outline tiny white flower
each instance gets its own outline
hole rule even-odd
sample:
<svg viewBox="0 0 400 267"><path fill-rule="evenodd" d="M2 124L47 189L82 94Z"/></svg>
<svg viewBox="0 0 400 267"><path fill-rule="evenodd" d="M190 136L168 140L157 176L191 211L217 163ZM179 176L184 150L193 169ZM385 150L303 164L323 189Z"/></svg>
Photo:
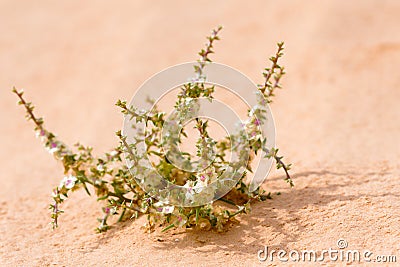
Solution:
<svg viewBox="0 0 400 267"><path fill-rule="evenodd" d="M72 175L67 175L69 176L65 176L61 182L59 187L61 188L64 187L68 189L70 189L74 187L77 180L77 178L76 177Z"/></svg>
<svg viewBox="0 0 400 267"><path fill-rule="evenodd" d="M194 199L194 194L196 194L194 186L194 182L189 180L190 181L187 181L185 185L182 187L186 188L187 191L185 193L185 198L190 201L193 201Z"/></svg>
<svg viewBox="0 0 400 267"><path fill-rule="evenodd" d="M174 206L170 205L172 206L165 206L165 203L161 202L158 202L153 205L156 207L156 211L161 213L168 214L172 213L174 210Z"/></svg>
<svg viewBox="0 0 400 267"><path fill-rule="evenodd" d="M113 157L117 156L118 152L114 150L110 152L110 156Z"/></svg>
<svg viewBox="0 0 400 267"><path fill-rule="evenodd" d="M58 148L51 148L53 149L49 149L49 153L52 154L53 154L58 151Z"/></svg>
<svg viewBox="0 0 400 267"><path fill-rule="evenodd" d="M101 172L104 171L104 165L102 164L98 164L100 165L97 165L96 169Z"/></svg>
<svg viewBox="0 0 400 267"><path fill-rule="evenodd" d="M36 137L41 139L41 141L44 141L46 136L46 134L45 130L39 130L37 131L36 132Z"/></svg>
<svg viewBox="0 0 400 267"><path fill-rule="evenodd" d="M169 214L173 212L174 210L174 206L166 206L164 207L163 208L162 213Z"/></svg>
<svg viewBox="0 0 400 267"><path fill-rule="evenodd" d="M51 155L52 154L53 154L59 150L58 144L54 142L52 142L47 149Z"/></svg>

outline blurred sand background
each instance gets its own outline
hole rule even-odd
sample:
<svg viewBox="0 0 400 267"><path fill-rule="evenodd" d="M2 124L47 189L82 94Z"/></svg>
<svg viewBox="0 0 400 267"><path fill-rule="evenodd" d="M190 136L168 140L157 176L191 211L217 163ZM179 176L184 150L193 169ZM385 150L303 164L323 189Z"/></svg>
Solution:
<svg viewBox="0 0 400 267"><path fill-rule="evenodd" d="M336 247L336 240L346 238L350 249L368 249L377 254L395 254L400 262L400 141L400 30L400 1L394 1L191 1L90 1L2 1L0 5L0 123L1 127L0 180L0 265L19 266L76 266L151 265L258 266L257 251L267 245L272 248L321 250ZM62 177L62 169L42 147L32 130L32 124L25 121L23 108L16 106L16 97L10 93L12 86L25 89L27 98L35 102L37 114L44 116L48 127L69 144L79 141L94 148L99 153L116 145L115 131L121 128L122 118L114 104L118 98L130 99L136 88L151 75L172 65L197 59L196 53L203 45L210 30L219 24L224 25L222 41L216 44L213 60L235 67L257 82L262 81L261 72L278 41L285 41L286 49L283 61L288 73L283 80L284 90L279 91L272 108L276 122L278 147L289 162L294 163L293 174L296 186L291 190L281 181L282 173L273 171L264 186L269 192L281 191L281 195L255 206L252 215L241 217L241 223L225 234L174 231L164 234L157 232L146 234L140 228L145 218L138 223L125 223L104 234L95 234L96 219L102 213L94 198L89 198L82 192L76 194L62 207L66 212L60 219L60 229L50 231L48 206L52 189Z"/></svg>

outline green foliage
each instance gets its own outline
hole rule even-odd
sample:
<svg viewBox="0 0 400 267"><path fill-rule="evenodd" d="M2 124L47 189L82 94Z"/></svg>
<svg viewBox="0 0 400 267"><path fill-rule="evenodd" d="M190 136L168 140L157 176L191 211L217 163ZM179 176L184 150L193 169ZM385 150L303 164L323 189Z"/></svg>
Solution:
<svg viewBox="0 0 400 267"><path fill-rule="evenodd" d="M24 100L23 91L17 91L14 87L13 91L19 98L19 104L25 106L27 119L33 121L37 135L43 142L46 149L63 165L65 176L60 183L53 191L53 202L50 206L53 229L58 226L59 217L63 212L59 207L70 195L75 190L84 189L88 195L94 194L98 200L104 203L103 211L104 216L98 219L99 223L98 232L104 232L111 227L107 222L112 216L118 216L118 221L137 218L142 215L147 216L146 230L151 231L157 226L165 227L163 231L176 227L197 228L203 230L209 230L214 229L219 232L227 230L231 224L236 222L236 215L250 212L250 204L255 201L262 201L271 197L270 193L265 195L261 189L249 193L248 186L244 181L245 174L231 191L217 201L203 206L186 208L170 206L150 196L140 187L123 161L122 154L127 153L132 161L138 163L141 159L136 155L135 144L129 144L119 130L116 134L120 141L120 145L101 156L92 155L92 147L86 147L78 143L74 147L70 148L44 127L43 119L35 116L33 112L34 108L32 104ZM135 122L145 122L151 127L147 134L147 138L140 136L136 137L136 144L140 142L146 142L148 154L158 158L157 170L169 181L175 184L194 187L199 183L207 184L216 179L221 173L226 160L226 154L230 147L230 139L213 140L207 132L208 122L196 118L196 127L200 136L196 143L198 157L207 157L210 144L215 144L217 149L216 159L204 173L194 174L178 169L169 162L163 150L159 135L165 119L165 113L154 109L150 112L139 111L134 107L129 107L126 102L120 100L115 104L121 108L121 112ZM251 137L249 141L252 153L256 154L261 150L265 151L268 157L274 158L278 169L282 168L286 175L285 181L294 186L289 174L290 165L283 164L282 157L277 155L278 149L268 150L258 127L265 118L265 111L262 107L271 102L276 88L280 88L280 80L284 74L284 68L278 64L278 60L283 54L283 43L279 43L277 52L270 60L272 65L263 72L265 82L259 86L259 91L264 98L260 98L260 104L249 111L249 119L246 123L246 130ZM211 98L215 88L198 82L185 84L177 97L176 107L182 115L185 111L185 102L201 97ZM200 58L194 70L200 81L203 77L203 70L207 62L211 62L210 54L214 53L213 48L214 42L219 40L219 33L223 27L218 27L207 38L208 42L205 48L199 52ZM250 165L252 156L248 163L248 171L252 171ZM177 143L181 142L179 138L171 141ZM190 160L189 154L186 160Z"/></svg>

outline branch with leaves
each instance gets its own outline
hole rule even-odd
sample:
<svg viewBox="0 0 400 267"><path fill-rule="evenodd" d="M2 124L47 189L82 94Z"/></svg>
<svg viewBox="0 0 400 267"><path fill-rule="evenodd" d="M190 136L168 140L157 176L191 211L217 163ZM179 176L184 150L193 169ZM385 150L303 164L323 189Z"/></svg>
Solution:
<svg viewBox="0 0 400 267"><path fill-rule="evenodd" d="M140 157L136 152L136 145L141 142L146 142L147 153L158 158L158 163L154 166L163 177L171 183L182 185L190 192L201 186L205 186L217 180L223 171L223 165L229 163L226 154L230 147L229 139L213 140L207 132L208 122L196 118L196 128L200 135L197 144L197 156L205 158L208 154L208 146L212 143L217 145L217 151L216 160L206 169L198 173L192 173L179 169L169 162L166 152L162 148L162 142L160 138L160 133L165 121L165 113L156 109L149 111L139 111L134 107L127 105L126 101L119 100L116 104L124 115L134 122L146 122L150 129L145 136L138 136L133 144L129 144L119 130L116 134L120 142L118 146L100 157L92 155L92 148L77 144L70 148L54 134L45 128L43 119L34 115L34 106L25 100L23 91L19 91L13 88L13 92L20 99L18 103L25 108L27 119L33 122L37 137L41 139L45 147L63 167L65 176L54 189L52 194L53 202L50 206L53 229L59 225L59 217L63 212L60 207L70 196L74 190L84 189L88 195L95 195L102 204L103 217L98 219L100 224L96 231L103 232L110 228L109 220L115 216L119 222L143 215L147 216L146 230L153 231L156 225L165 226L164 231L176 227L196 228L204 230L214 229L219 232L227 230L231 224L236 222L236 216L243 213L249 213L252 201L269 199L270 194L266 195L264 191L259 188L253 192L249 192L249 185L245 183L246 172L244 173L237 184L224 196L209 204L195 207L177 207L168 205L146 193L139 184L137 179L123 161L123 154L136 164L140 163ZM278 62L283 53L283 43L279 43L277 53L270 58L271 67L265 69L264 75L264 83L258 87L263 97L258 106L251 109L245 128L250 134L249 144L254 154L263 149L267 156L275 159L277 169L283 169L286 175L285 181L294 186L289 174L290 164L286 165L277 153L278 149L267 150L266 145L266 140L261 137L259 127L262 122L264 107L270 103L276 89L281 88L280 83L281 78L284 74L284 68L280 66ZM212 61L209 56L213 53L214 43L218 40L222 26L212 31L205 48L199 52L200 58L194 71L197 75L197 80L184 85L177 97L176 107L178 111L183 113L197 98L204 97L211 99L215 89L213 86L208 86L201 82L205 65ZM190 160L189 154L186 160Z"/></svg>

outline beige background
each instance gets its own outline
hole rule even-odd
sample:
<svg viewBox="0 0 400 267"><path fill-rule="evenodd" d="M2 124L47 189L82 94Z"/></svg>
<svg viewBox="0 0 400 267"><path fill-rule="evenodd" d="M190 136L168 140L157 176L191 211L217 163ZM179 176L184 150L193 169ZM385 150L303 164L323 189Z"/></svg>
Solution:
<svg viewBox="0 0 400 267"><path fill-rule="evenodd" d="M0 123L1 127L0 180L0 257L2 265L174 265L258 265L256 252L266 244L272 248L321 250L335 247L336 239L346 238L350 249L368 249L377 254L396 254L400 262L400 187L399 183L400 85L400 1L247 1L140 1L42 1L11 1L0 1ZM63 207L67 213L61 217L61 228L50 232L48 207L51 190L62 177L62 169L41 147L39 140L35 139L31 124L24 121L24 113L10 92L13 85L26 90L26 96L37 105L37 113L44 116L48 127L70 144L78 141L95 147L95 152L101 152L117 144L114 132L121 127L122 117L114 104L118 98L130 99L135 89L149 76L171 65L197 59L196 53L201 48L210 29L220 24L225 26L213 60L236 67L257 82L262 80L260 74L268 58L275 50L275 42L286 41L286 53L283 63L288 70L283 82L285 90L280 91L272 107L276 121L278 145L286 159L294 164L293 175L297 186L290 190L281 180L282 174L274 171L265 184L265 189L283 194L254 207L252 215L241 218L241 224L224 234L173 231L166 234L146 234L140 228L144 218L138 223L125 223L100 236L94 233L100 211L95 199L77 192Z"/></svg>

